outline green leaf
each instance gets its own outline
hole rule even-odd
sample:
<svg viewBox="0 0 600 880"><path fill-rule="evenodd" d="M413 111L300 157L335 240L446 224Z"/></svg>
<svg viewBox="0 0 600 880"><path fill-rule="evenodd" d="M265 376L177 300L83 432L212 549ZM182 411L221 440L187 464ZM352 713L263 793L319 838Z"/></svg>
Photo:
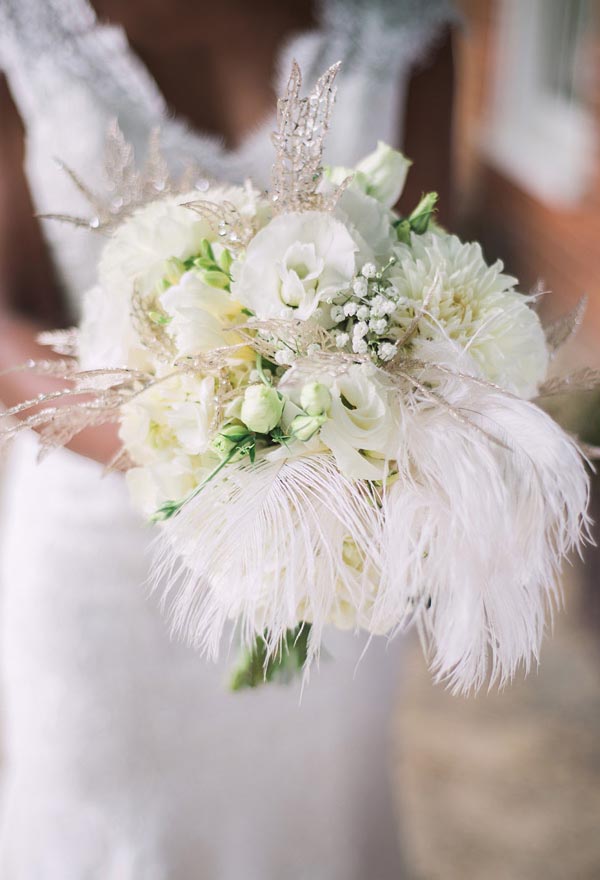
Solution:
<svg viewBox="0 0 600 880"><path fill-rule="evenodd" d="M218 270L217 264L212 259L203 257L197 257L194 261L194 267L199 269L211 271L216 269Z"/></svg>
<svg viewBox="0 0 600 880"><path fill-rule="evenodd" d="M408 218L410 224L411 230L417 234L422 234L426 232L432 215L436 209L436 205L438 200L438 196L436 192L431 192L424 195L417 206Z"/></svg>
<svg viewBox="0 0 600 880"><path fill-rule="evenodd" d="M204 258L210 260L215 264L215 258L211 243L206 239L202 239L200 246L200 255Z"/></svg>
<svg viewBox="0 0 600 880"><path fill-rule="evenodd" d="M220 267L229 277L230 273L230 269L233 262L233 257L228 249L224 249L220 259Z"/></svg>
<svg viewBox="0 0 600 880"><path fill-rule="evenodd" d="M308 642L312 624L301 622L293 629L287 629L280 649L274 657L267 658L267 645L264 635L257 635L251 648L244 649L230 679L230 689L235 692L249 688L254 688L269 682L288 683L302 671L308 655Z"/></svg>
<svg viewBox="0 0 600 880"><path fill-rule="evenodd" d="M167 520L177 513L181 506L181 502L169 501L161 505L155 513L151 516L150 521L154 523Z"/></svg>
<svg viewBox="0 0 600 880"><path fill-rule="evenodd" d="M411 225L408 219L403 219L394 223L398 239L401 243L410 244Z"/></svg>

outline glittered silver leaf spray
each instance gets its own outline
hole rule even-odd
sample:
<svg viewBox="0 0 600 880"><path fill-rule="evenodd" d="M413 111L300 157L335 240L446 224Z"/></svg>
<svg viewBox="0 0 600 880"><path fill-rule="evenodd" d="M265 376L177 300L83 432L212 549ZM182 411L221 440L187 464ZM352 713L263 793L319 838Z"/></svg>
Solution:
<svg viewBox="0 0 600 880"><path fill-rule="evenodd" d="M334 206L345 184L326 194L319 191L323 173L323 151L336 93L335 80L340 66L339 62L333 65L320 77L311 93L307 97L301 98L302 76L298 64L294 60L285 93L277 101L277 131L273 133L272 138L276 151L275 161L273 166L271 200L275 214L298 211L329 210Z"/></svg>

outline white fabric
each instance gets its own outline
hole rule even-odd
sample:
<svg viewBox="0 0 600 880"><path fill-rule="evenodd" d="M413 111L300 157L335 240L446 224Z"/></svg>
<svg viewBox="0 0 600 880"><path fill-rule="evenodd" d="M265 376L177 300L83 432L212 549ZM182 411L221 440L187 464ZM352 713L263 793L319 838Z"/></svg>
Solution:
<svg viewBox="0 0 600 880"><path fill-rule="evenodd" d="M36 467L34 441L27 438L14 450L8 468L0 558L3 582L2 639L5 780L0 850L1 880L319 880L387 880L401 876L389 784L387 738L398 666L398 646L375 640L354 673L365 639L332 632L326 646L332 658L315 671L300 706L297 686L230 696L222 684L228 659L215 668L169 638L166 622L146 590L151 532L130 509L121 477L100 478L99 466L63 451ZM53 161L57 155L90 182L98 179L106 123L114 115L142 158L150 128L159 123L172 165L191 157L213 175L239 181L250 174L260 186L268 183L271 119L233 153L170 117L158 87L130 49L121 29L99 24L86 0L0 0L0 57L27 130L26 170L37 211L86 211L79 194ZM281 53L281 76L286 75L292 55L302 64L307 85L333 60L345 61L327 155L346 166L371 149L378 138L396 141L409 69L451 14L445 1L323 2L320 29L295 38ZM100 241L88 233L47 222L44 234L73 308L92 279Z"/></svg>

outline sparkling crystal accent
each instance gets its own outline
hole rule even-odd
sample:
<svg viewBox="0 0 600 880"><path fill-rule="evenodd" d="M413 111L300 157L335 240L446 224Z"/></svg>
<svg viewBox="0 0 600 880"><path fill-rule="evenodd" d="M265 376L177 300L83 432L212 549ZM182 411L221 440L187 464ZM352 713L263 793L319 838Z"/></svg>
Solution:
<svg viewBox="0 0 600 880"><path fill-rule="evenodd" d="M319 79L309 97L301 98L302 75L298 64L294 61L285 93L277 102L277 131L271 136L277 153L272 172L272 184L271 197L274 213L331 209L344 185L326 194L318 191L323 175L322 163L324 140L328 129L336 91L334 84L340 65L335 63Z"/></svg>

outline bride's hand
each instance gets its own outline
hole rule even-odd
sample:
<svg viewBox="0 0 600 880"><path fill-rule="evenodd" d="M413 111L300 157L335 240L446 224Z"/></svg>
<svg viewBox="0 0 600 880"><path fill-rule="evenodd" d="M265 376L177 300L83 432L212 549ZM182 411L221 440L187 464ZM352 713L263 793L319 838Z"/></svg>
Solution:
<svg viewBox="0 0 600 880"><path fill-rule="evenodd" d="M36 336L41 328L28 320L10 316L6 311L0 309L0 400L5 407L10 407L24 401L33 399L40 395L63 389L70 384L64 380L35 374L28 371L11 371L11 368L30 360L47 360L49 356L48 349L39 345L36 341ZM67 447L80 454L105 464L109 463L119 451L120 443L116 425L108 424L83 430L68 443ZM34 413L36 408L31 408L26 414Z"/></svg>
<svg viewBox="0 0 600 880"><path fill-rule="evenodd" d="M34 212L23 171L23 133L21 124L4 81L0 75L0 232L0 400L4 406L9 407L42 394L64 388L68 383L54 378L38 376L26 371L4 372L29 360L49 359L49 350L36 342L37 333L43 328L64 325L62 305L54 274ZM103 463L109 462L119 450L119 443L116 426L107 425L84 430L67 445L73 450Z"/></svg>

